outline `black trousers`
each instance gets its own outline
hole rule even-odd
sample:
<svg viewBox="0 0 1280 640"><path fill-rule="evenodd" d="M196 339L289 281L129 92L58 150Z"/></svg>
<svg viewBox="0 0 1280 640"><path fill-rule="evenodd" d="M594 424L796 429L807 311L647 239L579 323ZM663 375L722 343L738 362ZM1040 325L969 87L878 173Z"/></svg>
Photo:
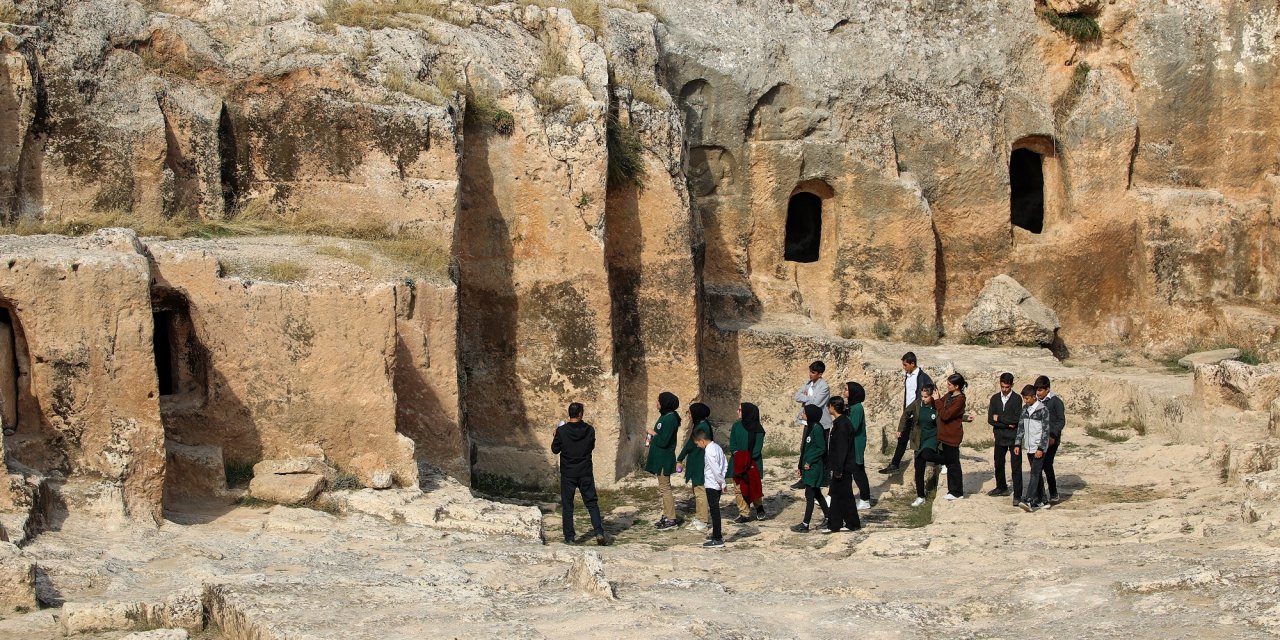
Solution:
<svg viewBox="0 0 1280 640"><path fill-rule="evenodd" d="M1004 446L996 444L994 449L995 453L994 457L995 477L997 489L1003 491L1009 488L1005 471L1005 457L1009 459L1014 496L1021 496L1022 488L1022 473L1021 456L1014 454L1013 450L1017 445Z"/></svg>
<svg viewBox="0 0 1280 640"><path fill-rule="evenodd" d="M1045 496L1043 483L1038 480L1044 467L1044 463L1048 458L1047 451L1042 458L1036 458L1033 451L1026 452L1030 470L1030 476L1026 485L1026 495L1022 495L1022 502L1032 505L1035 505L1046 501Z"/></svg>
<svg viewBox="0 0 1280 640"><path fill-rule="evenodd" d="M598 498L593 476L573 477L562 476L561 481L562 526L565 540L572 540L576 538L573 516L575 491L581 491L583 501L589 513L595 535L600 536L604 534L604 528L598 505Z"/></svg>
<svg viewBox="0 0 1280 640"><path fill-rule="evenodd" d="M964 495L963 486L963 478L960 460L960 452L959 447L953 447L944 443L941 444L943 461L947 469L947 475L948 493L958 498Z"/></svg>
<svg viewBox="0 0 1280 640"><path fill-rule="evenodd" d="M909 420L898 437L895 452L890 464L895 467L900 465L910 442L910 434L914 426Z"/></svg>
<svg viewBox="0 0 1280 640"><path fill-rule="evenodd" d="M1035 477L1039 478L1041 496L1047 500L1048 496L1057 495L1058 492L1054 467L1054 461L1060 442L1056 440L1049 446L1045 453L1043 460L1043 478ZM1046 479L1048 483L1048 493L1045 495L1043 484Z"/></svg>
<svg viewBox="0 0 1280 640"><path fill-rule="evenodd" d="M846 473L839 477L833 477L829 492L832 502L831 507L827 514L828 518L828 528L832 531L838 531L844 527L856 530L860 528L860 522L853 493L853 474Z"/></svg>
<svg viewBox="0 0 1280 640"><path fill-rule="evenodd" d="M721 514L720 503L722 490L718 489L706 488L705 490L708 503L711 528L712 528L712 539L717 540L722 540Z"/></svg>
<svg viewBox="0 0 1280 640"><path fill-rule="evenodd" d="M914 463L915 485L917 496L921 498L926 497L924 476L926 464L930 462L938 464L942 464L944 460L942 453L940 451L932 449L921 449L917 453Z"/></svg>
<svg viewBox="0 0 1280 640"><path fill-rule="evenodd" d="M869 501L871 497L870 487L865 465L855 463L855 469L852 477L858 488L860 500Z"/></svg>
<svg viewBox="0 0 1280 640"><path fill-rule="evenodd" d="M829 519L829 514L824 496L819 488L806 485L805 489L806 507L803 522L807 525L811 519L815 502L816 502L822 513L823 517Z"/></svg>

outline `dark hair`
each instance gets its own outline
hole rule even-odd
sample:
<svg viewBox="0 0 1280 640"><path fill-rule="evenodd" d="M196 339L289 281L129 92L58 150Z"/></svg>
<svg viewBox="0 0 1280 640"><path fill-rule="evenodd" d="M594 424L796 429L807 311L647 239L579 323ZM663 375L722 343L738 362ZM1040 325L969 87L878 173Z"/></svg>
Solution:
<svg viewBox="0 0 1280 640"><path fill-rule="evenodd" d="M709 434L704 431L700 430L695 430L691 437L692 441L697 441L704 440L711 441L712 439Z"/></svg>
<svg viewBox="0 0 1280 640"><path fill-rule="evenodd" d="M816 405L810 404L806 404L803 409L805 414L806 420L810 425L821 421L823 410Z"/></svg>
<svg viewBox="0 0 1280 640"><path fill-rule="evenodd" d="M810 364L809 369L812 372L816 372L820 374L825 373L826 366L824 362L820 360L817 360Z"/></svg>
<svg viewBox="0 0 1280 640"><path fill-rule="evenodd" d="M1034 386L1038 389L1042 388L1046 389L1050 388L1050 379L1046 376L1042 375L1035 378Z"/></svg>
<svg viewBox="0 0 1280 640"><path fill-rule="evenodd" d="M933 394L936 390L936 386L933 384L926 384L921 387L921 393L926 393Z"/></svg>
<svg viewBox="0 0 1280 640"><path fill-rule="evenodd" d="M956 386L962 394L967 387L967 383L962 375L958 373L954 373L947 377L947 382Z"/></svg>
<svg viewBox="0 0 1280 640"><path fill-rule="evenodd" d="M581 403L575 402L569 404L568 409L568 414L569 418L581 418L583 413L584 407Z"/></svg>
<svg viewBox="0 0 1280 640"><path fill-rule="evenodd" d="M1023 387L1021 391L1021 396L1032 396L1036 395L1036 388L1032 385L1028 384Z"/></svg>
<svg viewBox="0 0 1280 640"><path fill-rule="evenodd" d="M1006 372L1000 375L999 379L1000 383L1012 385L1014 381L1014 377L1012 373Z"/></svg>
<svg viewBox="0 0 1280 640"><path fill-rule="evenodd" d="M862 403L866 398L865 388L861 384L851 381L846 383L846 391L848 396L847 401L850 407Z"/></svg>
<svg viewBox="0 0 1280 640"><path fill-rule="evenodd" d="M909 351L904 354L901 359L902 362L910 364L917 364L917 358L915 353Z"/></svg>
<svg viewBox="0 0 1280 640"><path fill-rule="evenodd" d="M832 396L828 402L828 406L834 409L838 414L843 415L847 412L846 404L844 398L839 396Z"/></svg>

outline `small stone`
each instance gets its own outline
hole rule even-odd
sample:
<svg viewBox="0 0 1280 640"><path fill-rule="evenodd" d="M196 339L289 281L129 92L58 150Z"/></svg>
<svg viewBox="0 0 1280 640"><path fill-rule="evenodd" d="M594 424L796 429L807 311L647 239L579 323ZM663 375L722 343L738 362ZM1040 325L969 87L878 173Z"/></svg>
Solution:
<svg viewBox="0 0 1280 640"><path fill-rule="evenodd" d="M382 471L372 474L370 485L371 488L380 490L389 489L393 486L393 475L388 471Z"/></svg>
<svg viewBox="0 0 1280 640"><path fill-rule="evenodd" d="M305 502L315 497L324 488L325 480L322 476L311 474L290 474L286 475L269 474L265 475L257 475L250 481L250 492L253 497L263 500L283 504L295 504Z"/></svg>
<svg viewBox="0 0 1280 640"><path fill-rule="evenodd" d="M603 561L599 553L592 551L588 551L575 556L565 578L575 590L586 594L614 600L615 594L612 585L605 579Z"/></svg>
<svg viewBox="0 0 1280 640"><path fill-rule="evenodd" d="M1231 360L1239 358L1241 354L1240 349L1230 348L1220 349L1189 354L1179 359L1178 364L1188 369L1193 369L1198 365L1208 365L1217 364L1225 360Z"/></svg>

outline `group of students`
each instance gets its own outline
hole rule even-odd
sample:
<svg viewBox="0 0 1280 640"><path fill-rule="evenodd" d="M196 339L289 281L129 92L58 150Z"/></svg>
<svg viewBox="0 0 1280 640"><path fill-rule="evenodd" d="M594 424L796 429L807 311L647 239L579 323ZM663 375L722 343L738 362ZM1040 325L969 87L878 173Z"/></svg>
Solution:
<svg viewBox="0 0 1280 640"><path fill-rule="evenodd" d="M692 485L696 515L690 527L708 532L703 547L723 547L720 499L731 480L737 487L738 524L765 519L762 457L765 434L757 405L742 402L728 439L728 454L716 443L710 408L701 402L688 406L689 427L682 445L678 436L682 422L679 397L664 391L656 399L660 418L648 431L645 471L656 475L663 514L654 526L659 530L672 530L684 525L676 512L671 476L683 472L686 483ZM809 379L792 397L801 406L796 421L803 426L794 489L805 490L804 519L790 529L808 533L815 504L824 516L818 528L826 534L861 529L858 511L870 508L871 490L865 467L867 428L863 405L866 390L857 382L844 383L845 396L831 396L822 360L809 366ZM1052 393L1048 377L1041 376L1021 390L1020 403L1014 402L1012 373L1003 373L999 379L1000 391L991 397L987 419L995 434L995 487L988 496L1010 496L1005 473L1005 457L1011 461L1013 504L1029 512L1059 501L1053 463L1065 423L1064 402ZM966 379L957 372L946 377L946 393L939 394L931 378L918 365L916 355L910 351L901 357L904 374L903 408L899 418L894 456L880 474L900 472L908 447L914 449L915 508L925 504L925 467L934 462L947 477L947 501L965 498L959 448L964 436L963 424L975 420L966 410ZM611 542L603 529L591 466L595 430L582 420L583 406L575 402L569 406L569 419L557 427L551 451L561 456L563 530L566 543L574 544L573 501L575 492L581 491L599 545ZM1021 458L1025 450L1032 474L1023 489Z"/></svg>

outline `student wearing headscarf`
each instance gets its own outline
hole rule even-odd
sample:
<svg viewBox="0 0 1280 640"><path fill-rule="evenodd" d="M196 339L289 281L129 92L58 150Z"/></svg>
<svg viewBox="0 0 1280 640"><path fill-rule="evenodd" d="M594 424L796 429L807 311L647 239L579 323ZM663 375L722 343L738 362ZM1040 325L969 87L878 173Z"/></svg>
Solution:
<svg viewBox="0 0 1280 640"><path fill-rule="evenodd" d="M848 409L843 398L836 396L828 401L827 410L833 418L827 457L828 464L832 477L830 490L831 504L824 533L834 533L846 528L852 532L861 528L856 505L852 490L855 460L855 438L853 425L848 414Z"/></svg>
<svg viewBox="0 0 1280 640"><path fill-rule="evenodd" d="M866 396L865 389L859 383L850 381L846 383L847 401L847 415L853 428L854 440L854 457L853 480L858 488L859 494L857 509L865 510L870 508L871 493L865 463L865 451L867 439L867 428L863 403Z"/></svg>
<svg viewBox="0 0 1280 640"><path fill-rule="evenodd" d="M808 532L815 501L822 512L824 519L829 517L826 501L820 489L827 484L827 474L824 462L827 450L826 435L822 422L823 409L813 405L805 405L804 411L807 424L797 469L797 474L805 488L806 507L803 521L790 529L796 532Z"/></svg>
<svg viewBox="0 0 1280 640"><path fill-rule="evenodd" d="M708 440L714 440L713 428L708 419L710 415L710 408L702 403L695 403L689 406L689 414L691 421L687 439L677 459L677 464L684 463L682 467L678 465L677 470L683 470L686 483L691 484L695 501L696 514L691 527L698 531L705 530L710 517L708 498L705 488L705 451L696 444L696 437L699 432L705 433Z"/></svg>
<svg viewBox="0 0 1280 640"><path fill-rule="evenodd" d="M648 430L646 470L657 476L659 494L662 501L663 516L654 524L658 530L671 530L679 526L676 513L670 480L670 476L675 472L676 464L675 450L677 439L677 434L681 420L678 412L680 399L672 393L663 391L658 397L657 405L661 417L654 426Z"/></svg>
<svg viewBox="0 0 1280 640"><path fill-rule="evenodd" d="M741 403L739 410L739 420L734 423L731 429L729 444L730 454L730 472L739 490L736 499L739 515L735 522L741 524L751 521L749 505L754 505L756 512L755 519L763 520L765 515L761 482L763 470L762 463L762 454L765 432L760 422L759 409L754 403Z"/></svg>

